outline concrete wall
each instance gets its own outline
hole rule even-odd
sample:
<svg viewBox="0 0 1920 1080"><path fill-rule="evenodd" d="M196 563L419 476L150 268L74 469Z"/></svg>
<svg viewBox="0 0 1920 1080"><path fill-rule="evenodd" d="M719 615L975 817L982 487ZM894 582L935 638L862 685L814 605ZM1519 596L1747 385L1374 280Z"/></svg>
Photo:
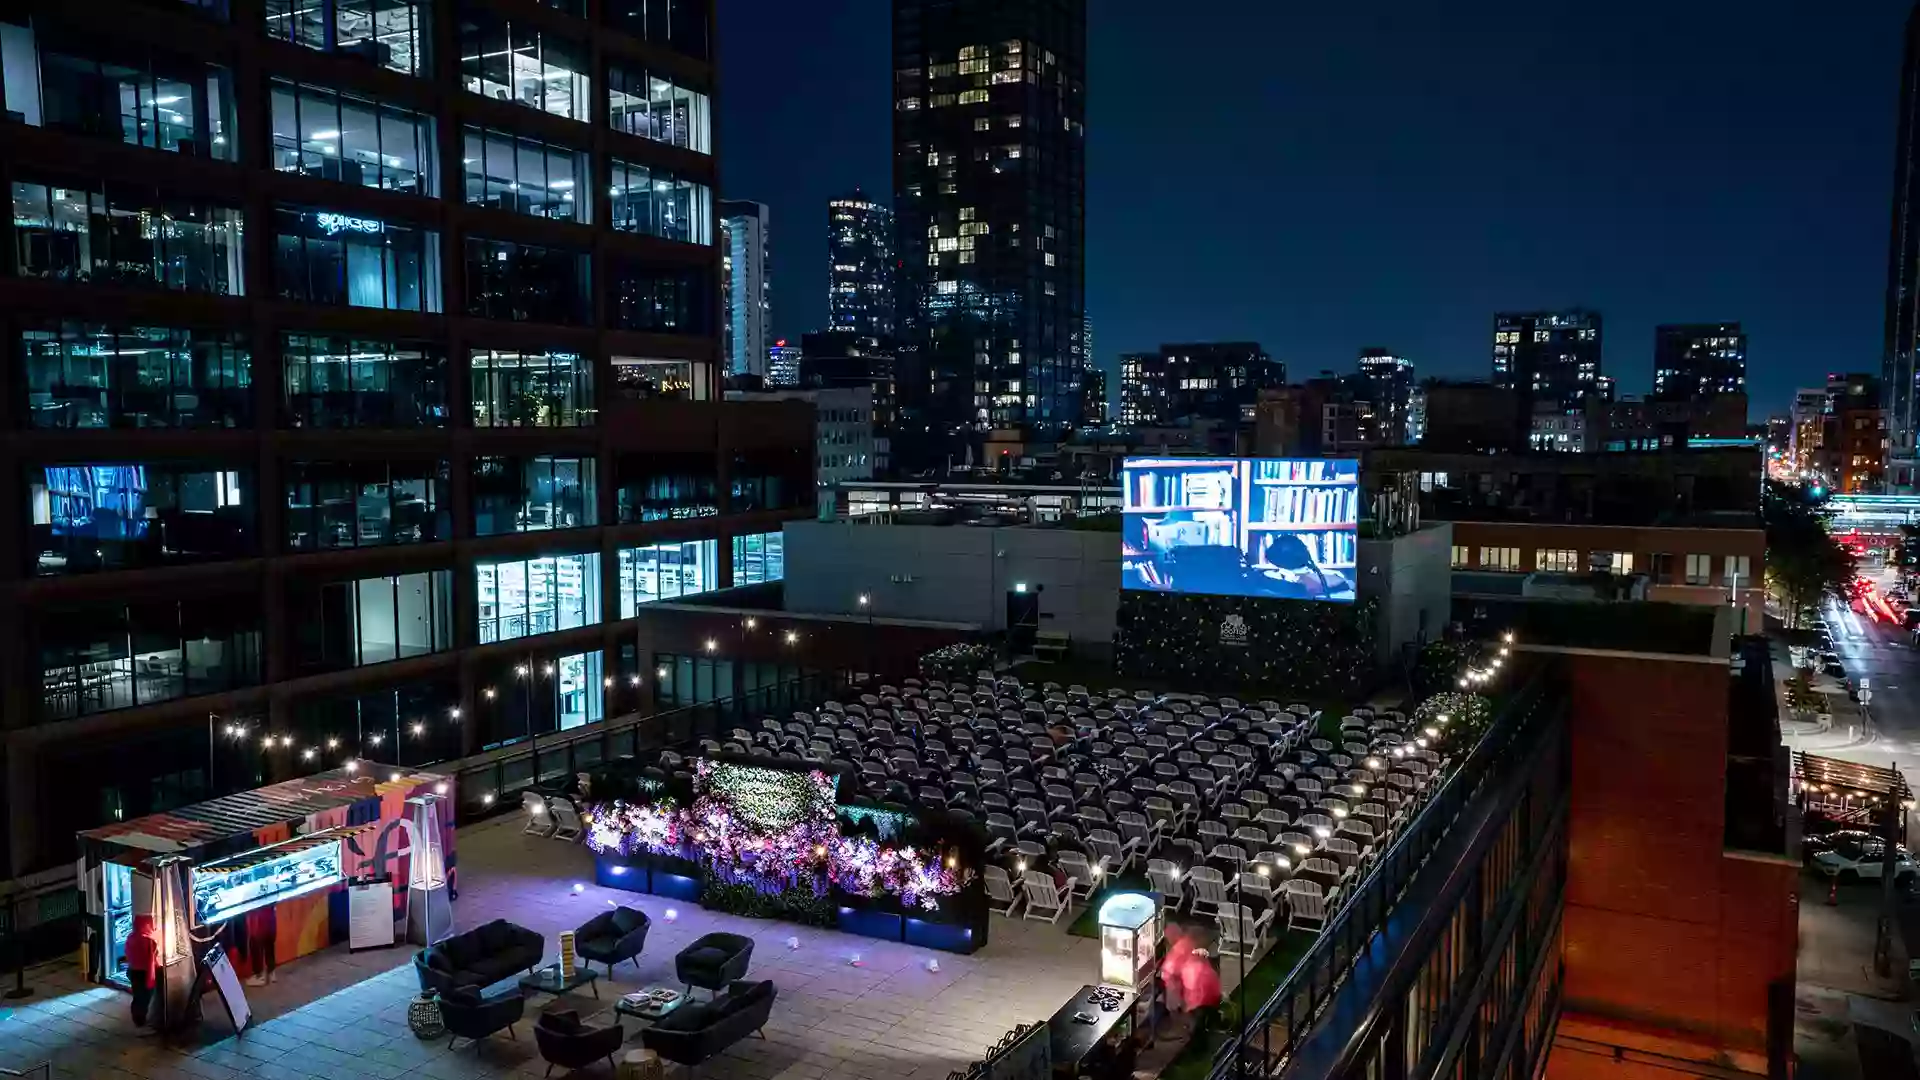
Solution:
<svg viewBox="0 0 1920 1080"><path fill-rule="evenodd" d="M1398 662L1403 647L1438 638L1450 618L1452 524L1439 521L1408 535L1391 539L1361 540L1358 546L1358 594L1361 599L1379 598L1381 613L1376 628L1376 661L1384 665Z"/></svg>
<svg viewBox="0 0 1920 1080"><path fill-rule="evenodd" d="M859 614L858 596L868 594L874 616L974 623L992 631L1006 629L1006 594L1019 583L1040 591L1040 630L1066 632L1075 645L1105 644L1112 640L1119 597L1119 539L1117 534L1046 528L854 523L843 521L789 522L785 534L785 604L788 611L821 614Z"/></svg>

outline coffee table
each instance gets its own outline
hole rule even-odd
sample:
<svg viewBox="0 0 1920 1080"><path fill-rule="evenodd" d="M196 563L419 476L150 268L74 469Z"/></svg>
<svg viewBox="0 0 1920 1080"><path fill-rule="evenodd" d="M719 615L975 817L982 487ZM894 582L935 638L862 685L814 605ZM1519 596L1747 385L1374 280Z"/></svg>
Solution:
<svg viewBox="0 0 1920 1080"><path fill-rule="evenodd" d="M524 991L545 993L556 997L570 992L584 985L590 988L594 997L598 999L597 984L597 974L588 965L577 964L572 978L563 977L560 966L555 964L537 970L519 979L518 984Z"/></svg>
<svg viewBox="0 0 1920 1080"><path fill-rule="evenodd" d="M635 1006L630 1004L624 996L615 1002L614 1010L618 1016L631 1017L648 1025L656 1023L688 1001L690 995L682 988L667 988L679 990L679 996L664 1005L653 1005ZM642 992L649 992L662 988L648 987Z"/></svg>

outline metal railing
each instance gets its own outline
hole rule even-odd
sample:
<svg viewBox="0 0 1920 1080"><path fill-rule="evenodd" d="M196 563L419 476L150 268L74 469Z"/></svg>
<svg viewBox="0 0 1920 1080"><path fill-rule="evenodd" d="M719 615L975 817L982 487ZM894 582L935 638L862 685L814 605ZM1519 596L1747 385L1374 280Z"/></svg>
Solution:
<svg viewBox="0 0 1920 1080"><path fill-rule="evenodd" d="M524 739L459 760L419 766L423 769L455 777L459 821L468 821L518 805L517 798L524 791L540 787L562 788L575 774L600 764L705 738L720 738L730 727L749 726L756 718L785 713L847 689L853 683L840 672L821 672L729 697L646 715L630 714L568 731Z"/></svg>
<svg viewBox="0 0 1920 1080"><path fill-rule="evenodd" d="M1536 714L1546 691L1546 671L1537 666L1461 763L1398 834L1367 875L1272 994L1215 1053L1208 1080L1267 1075L1273 1063L1289 1059L1299 1040L1303 1039L1433 851L1461 814L1503 770L1509 751Z"/></svg>

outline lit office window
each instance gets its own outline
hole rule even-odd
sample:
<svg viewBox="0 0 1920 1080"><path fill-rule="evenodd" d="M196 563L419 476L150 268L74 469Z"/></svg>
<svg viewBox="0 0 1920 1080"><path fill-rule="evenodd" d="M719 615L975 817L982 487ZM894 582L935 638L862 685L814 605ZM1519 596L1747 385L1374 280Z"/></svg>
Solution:
<svg viewBox="0 0 1920 1080"><path fill-rule="evenodd" d="M438 570L336 582L292 590L300 615L294 630L295 665L306 671L341 670L445 651L453 647L451 585L452 571Z"/></svg>
<svg viewBox="0 0 1920 1080"><path fill-rule="evenodd" d="M357 307L437 313L442 309L438 234L433 231L332 212L275 207L275 282L282 298L325 306Z"/></svg>
<svg viewBox="0 0 1920 1080"><path fill-rule="evenodd" d="M283 468L285 506L283 514L287 548L294 551L327 550L429 542L451 539L447 468L444 462L391 462L377 461L288 461Z"/></svg>
<svg viewBox="0 0 1920 1080"><path fill-rule="evenodd" d="M765 533L737 536L732 539L733 577L735 586L747 585L782 580L784 565L784 532Z"/></svg>
<svg viewBox="0 0 1920 1080"><path fill-rule="evenodd" d="M1686 558L1685 571L1685 585L1711 585L1712 565L1712 556L1704 554L1687 554Z"/></svg>
<svg viewBox="0 0 1920 1080"><path fill-rule="evenodd" d="M474 458L472 501L476 536L585 527L597 524L596 460L592 458L561 458L542 456L525 458L485 456Z"/></svg>
<svg viewBox="0 0 1920 1080"><path fill-rule="evenodd" d="M431 23L429 0L265 0L265 24L267 36L311 49L357 57L387 69L410 75L429 74L427 51Z"/></svg>
<svg viewBox="0 0 1920 1080"><path fill-rule="evenodd" d="M235 470L183 465L81 464L43 466L28 471L29 550L34 574L52 576L223 560L249 556L257 553L251 475Z"/></svg>
<svg viewBox="0 0 1920 1080"><path fill-rule="evenodd" d="M590 52L583 43L540 30L537 26L512 22L491 12L463 4L459 18L461 80L466 90L491 99L512 102L574 120L587 121L590 114Z"/></svg>
<svg viewBox="0 0 1920 1080"><path fill-rule="evenodd" d="M616 64L609 64L609 124L615 131L703 153L710 153L710 108L708 95L669 73Z"/></svg>
<svg viewBox="0 0 1920 1080"><path fill-rule="evenodd" d="M683 360L650 359L633 357L613 357L614 395L623 400L710 400L711 392L708 378L709 364Z"/></svg>
<svg viewBox="0 0 1920 1080"><path fill-rule="evenodd" d="M1742 585L1750 587L1756 585L1750 574L1750 556L1725 556L1723 567L1723 584L1730 588Z"/></svg>
<svg viewBox="0 0 1920 1080"><path fill-rule="evenodd" d="M599 592L599 554L584 553L478 563L475 568L476 600L479 643L486 644L600 623Z"/></svg>
<svg viewBox="0 0 1920 1080"><path fill-rule="evenodd" d="M586 152L517 135L467 125L463 130L463 166L467 204L545 218L588 222L591 208L591 175Z"/></svg>
<svg viewBox="0 0 1920 1080"><path fill-rule="evenodd" d="M472 237L465 240L467 314L482 318L587 326L591 320L589 256L581 252Z"/></svg>
<svg viewBox="0 0 1920 1080"><path fill-rule="evenodd" d="M436 343L382 341L323 335L285 334L282 339L285 420L292 427L339 428L368 427L444 427L447 419L446 359Z"/></svg>
<svg viewBox="0 0 1920 1080"><path fill-rule="evenodd" d="M720 588L716 539L673 543L664 543L620 550L618 569L622 619L634 618L640 605L713 591Z"/></svg>
<svg viewBox="0 0 1920 1080"><path fill-rule="evenodd" d="M657 451L640 454L621 455L616 461L618 484L615 492L618 524L664 520L680 520L718 516L717 459L711 452L687 451Z"/></svg>
<svg viewBox="0 0 1920 1080"><path fill-rule="evenodd" d="M20 334L29 426L40 428L230 428L249 424L252 416L251 356L243 332L149 327L114 328L68 321L55 330L25 330Z"/></svg>
<svg viewBox="0 0 1920 1080"><path fill-rule="evenodd" d="M572 352L532 352L475 350L470 354L471 396L474 427L568 427L593 425L596 417L592 360Z"/></svg>
<svg viewBox="0 0 1920 1080"><path fill-rule="evenodd" d="M609 163L611 176L610 223L616 230L641 233L667 239L698 244L712 244L712 215L711 192L706 185L679 177L664 169L613 159Z"/></svg>
<svg viewBox="0 0 1920 1080"><path fill-rule="evenodd" d="M692 57L706 60L710 46L708 34L709 0L606 0L603 16L609 26L640 38L660 44Z"/></svg>
<svg viewBox="0 0 1920 1080"><path fill-rule="evenodd" d="M4 98L4 110L17 122L47 129L220 160L235 160L232 79L226 68L159 55L142 46L114 46L83 31L50 25L41 27L0 22L0 93Z"/></svg>
<svg viewBox="0 0 1920 1080"><path fill-rule="evenodd" d="M432 116L345 95L325 88L274 80L270 95L275 169L360 186L437 197L435 123Z"/></svg>
<svg viewBox="0 0 1920 1080"><path fill-rule="evenodd" d="M92 184L84 188L16 181L12 184L13 216L19 273L24 276L88 283L243 296L241 210L159 193L148 187L118 183Z"/></svg>
<svg viewBox="0 0 1920 1080"><path fill-rule="evenodd" d="M1536 549L1536 569L1543 571L1570 573L1578 569L1579 559L1578 551L1567 549Z"/></svg>
<svg viewBox="0 0 1920 1080"><path fill-rule="evenodd" d="M45 719L62 719L218 692L259 684L261 673L261 605L256 597L201 597L34 612L28 631L38 640L40 715Z"/></svg>

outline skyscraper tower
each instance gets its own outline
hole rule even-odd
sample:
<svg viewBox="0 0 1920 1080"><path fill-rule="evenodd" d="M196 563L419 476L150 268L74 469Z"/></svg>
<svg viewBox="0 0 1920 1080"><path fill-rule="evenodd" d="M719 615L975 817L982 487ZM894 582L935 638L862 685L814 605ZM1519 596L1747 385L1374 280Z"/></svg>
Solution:
<svg viewBox="0 0 1920 1080"><path fill-rule="evenodd" d="M895 307L893 283L893 213L889 207L867 198L857 188L850 196L829 201L829 330L851 332L873 337L891 338L895 331Z"/></svg>
<svg viewBox="0 0 1920 1080"><path fill-rule="evenodd" d="M903 439L894 456L905 465L939 460L993 428L1023 426L1042 438L1077 423L1081 407L1079 342L1084 316L1084 252L1086 0L893 0L895 206L900 266L900 348Z"/></svg>
<svg viewBox="0 0 1920 1080"><path fill-rule="evenodd" d="M1378 418L1380 440L1387 445L1398 445L1415 441L1413 406L1416 387L1415 368L1412 361L1390 350L1375 348L1361 350L1357 364L1360 383Z"/></svg>
<svg viewBox="0 0 1920 1080"><path fill-rule="evenodd" d="M1920 5L1914 7L1907 22L1900 90L1885 310L1882 381L1890 444L1887 479L1895 490L1913 490L1917 475L1916 431L1920 429L1920 404L1916 399L1916 353L1920 351Z"/></svg>
<svg viewBox="0 0 1920 1080"><path fill-rule="evenodd" d="M722 347L727 374L768 376L771 319L769 209L765 204L750 201L722 200L718 205L722 236L723 283L722 294Z"/></svg>

